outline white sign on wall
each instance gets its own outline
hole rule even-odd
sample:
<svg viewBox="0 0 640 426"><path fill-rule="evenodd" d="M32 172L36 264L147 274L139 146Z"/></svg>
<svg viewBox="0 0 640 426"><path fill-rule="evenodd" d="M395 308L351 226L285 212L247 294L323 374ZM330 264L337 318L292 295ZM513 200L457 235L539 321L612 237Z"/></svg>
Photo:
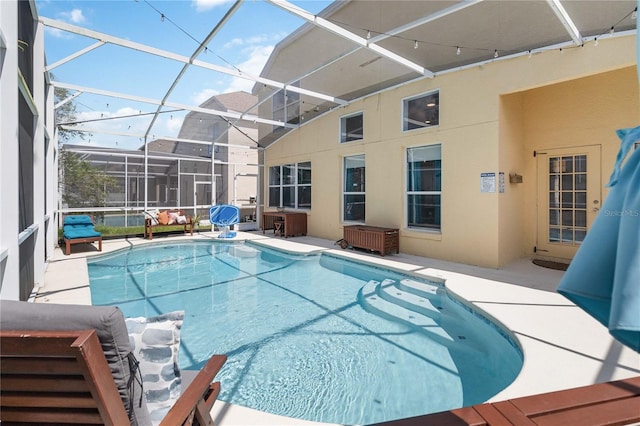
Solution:
<svg viewBox="0 0 640 426"><path fill-rule="evenodd" d="M487 172L485 173L481 173L480 180L480 189L481 193L496 193L496 172Z"/></svg>

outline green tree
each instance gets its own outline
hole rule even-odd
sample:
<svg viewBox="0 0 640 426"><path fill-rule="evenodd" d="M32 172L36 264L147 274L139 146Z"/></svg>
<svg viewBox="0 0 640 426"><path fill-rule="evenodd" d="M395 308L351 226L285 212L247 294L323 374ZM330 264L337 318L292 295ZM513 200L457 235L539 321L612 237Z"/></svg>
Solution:
<svg viewBox="0 0 640 426"><path fill-rule="evenodd" d="M64 129L59 125L74 122L77 116L76 104L71 100L63 104L55 109L55 122L58 129L58 141L60 145L76 139L84 140L87 136L91 137L91 134L84 131ZM54 90L54 95L55 103L57 104L64 100L68 99L71 95L68 89L56 87Z"/></svg>
<svg viewBox="0 0 640 426"><path fill-rule="evenodd" d="M94 166L89 162L81 159L76 153L61 148L59 158L59 192L63 202L68 208L97 207L102 207L106 205L109 192L119 189L118 181L102 170ZM72 98L55 109L55 115L56 125L75 122L77 112L75 103ZM58 127L58 141L60 145L76 140L84 140L90 133ZM57 104L70 98L71 94L67 89L55 88L54 92L55 102Z"/></svg>
<svg viewBox="0 0 640 426"><path fill-rule="evenodd" d="M59 190L63 203L70 208L74 208L85 207L89 208L106 206L107 198L109 193L119 189L118 181L101 170L93 166L87 161L81 159L76 153L62 149L59 158Z"/></svg>

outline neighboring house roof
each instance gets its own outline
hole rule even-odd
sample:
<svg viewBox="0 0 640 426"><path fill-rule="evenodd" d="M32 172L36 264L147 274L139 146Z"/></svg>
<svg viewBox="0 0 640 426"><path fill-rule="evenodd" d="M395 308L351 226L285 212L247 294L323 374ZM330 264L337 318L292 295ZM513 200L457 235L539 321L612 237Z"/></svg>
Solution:
<svg viewBox="0 0 640 426"><path fill-rule="evenodd" d="M223 117L192 111L186 115L178 135L178 139L186 139L206 141L216 141L220 143L229 143L253 146L254 141L246 137L239 137L231 143L228 139L230 123L245 134L252 129L257 129L257 125L251 120L241 120L227 119ZM241 113L256 114L251 108L257 104L259 98L246 92L239 91L214 96L199 105L201 108ZM192 144L185 142L180 142L176 147L176 152L184 153L195 155L210 156L211 152L204 145Z"/></svg>
<svg viewBox="0 0 640 426"><path fill-rule="evenodd" d="M228 111L233 111L243 113L257 114L257 109L253 107L258 103L258 98L252 94L242 91L234 92L217 95L211 98L200 106L206 108L206 103L214 99L216 100Z"/></svg>
<svg viewBox="0 0 640 426"><path fill-rule="evenodd" d="M148 143L148 152L154 152L171 153L175 152L175 149L177 142L163 139L157 139ZM144 150L144 146L139 149Z"/></svg>

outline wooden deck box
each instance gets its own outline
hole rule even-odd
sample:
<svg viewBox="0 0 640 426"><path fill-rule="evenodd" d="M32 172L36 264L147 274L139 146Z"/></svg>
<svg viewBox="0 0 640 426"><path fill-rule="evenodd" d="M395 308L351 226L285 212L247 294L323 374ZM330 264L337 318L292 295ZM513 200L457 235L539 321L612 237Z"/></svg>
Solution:
<svg viewBox="0 0 640 426"><path fill-rule="evenodd" d="M363 225L352 225L343 227L343 237L346 242L353 247L361 248L379 252L383 256L388 253L394 252L399 254L399 229L395 228L387 228Z"/></svg>

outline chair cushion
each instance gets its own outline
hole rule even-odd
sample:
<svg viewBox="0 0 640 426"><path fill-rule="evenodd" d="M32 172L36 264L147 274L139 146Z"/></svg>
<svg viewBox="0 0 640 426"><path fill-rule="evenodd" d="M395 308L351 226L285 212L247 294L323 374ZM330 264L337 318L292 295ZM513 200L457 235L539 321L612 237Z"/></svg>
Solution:
<svg viewBox="0 0 640 426"><path fill-rule="evenodd" d="M84 238L97 237L102 236L100 232L95 231L93 225L63 225L63 234L65 238L69 239Z"/></svg>
<svg viewBox="0 0 640 426"><path fill-rule="evenodd" d="M46 303L33 303L14 301L0 300L0 329L9 330L78 330L95 329L125 408L130 418L132 425L150 425L149 415L145 404L139 405L141 391L140 387L134 379L133 396L127 387L131 375L128 358L130 351L129 340L123 314L117 307L52 304Z"/></svg>
<svg viewBox="0 0 640 426"><path fill-rule="evenodd" d="M169 220L168 224L171 225L178 223L178 219L179 215L177 212L169 212L168 214Z"/></svg>
<svg viewBox="0 0 640 426"><path fill-rule="evenodd" d="M169 216L167 212L166 211L162 211L162 212L158 214L158 221L160 225L168 225L169 221Z"/></svg>
<svg viewBox="0 0 640 426"><path fill-rule="evenodd" d="M126 319L126 325L129 333L130 345L140 364L146 400L152 423L156 424L163 418L181 394L181 374L178 362L178 354L180 343L180 333L184 317L184 311L177 311L149 318L141 317Z"/></svg>
<svg viewBox="0 0 640 426"><path fill-rule="evenodd" d="M88 225L93 226L94 224L90 216L86 215L71 215L69 216L65 216L64 221L64 225Z"/></svg>

